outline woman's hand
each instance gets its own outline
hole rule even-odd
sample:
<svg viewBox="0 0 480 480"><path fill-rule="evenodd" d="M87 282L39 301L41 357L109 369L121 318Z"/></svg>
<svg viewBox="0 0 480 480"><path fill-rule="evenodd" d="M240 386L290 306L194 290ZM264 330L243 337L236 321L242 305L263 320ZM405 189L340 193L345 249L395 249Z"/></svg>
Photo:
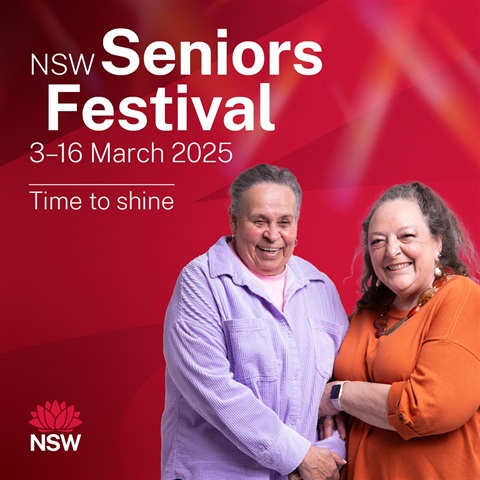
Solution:
<svg viewBox="0 0 480 480"><path fill-rule="evenodd" d="M333 385L339 382L335 381L326 384L321 400L319 408L319 419L323 417L330 416L336 416L339 412L335 408L332 403L330 399L330 393Z"/></svg>
<svg viewBox="0 0 480 480"><path fill-rule="evenodd" d="M334 429L335 425L335 421L334 417L330 416L323 416L325 417L321 417L319 423L318 427L320 440L323 440L332 436L333 434Z"/></svg>
<svg viewBox="0 0 480 480"><path fill-rule="evenodd" d="M345 415L341 411L337 415L333 416L325 416L320 418L319 425L319 436L321 441L332 436L335 427L335 425L341 438L344 439L346 438L346 419Z"/></svg>

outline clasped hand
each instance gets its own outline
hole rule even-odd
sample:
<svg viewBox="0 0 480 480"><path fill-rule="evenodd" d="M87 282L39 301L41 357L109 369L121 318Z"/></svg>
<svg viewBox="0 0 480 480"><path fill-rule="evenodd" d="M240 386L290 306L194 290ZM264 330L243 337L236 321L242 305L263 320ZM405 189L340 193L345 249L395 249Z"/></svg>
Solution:
<svg viewBox="0 0 480 480"><path fill-rule="evenodd" d="M297 470L291 473L288 477L289 480L339 480L339 472L338 467L343 466L346 462L338 455L325 448L316 447L312 445Z"/></svg>

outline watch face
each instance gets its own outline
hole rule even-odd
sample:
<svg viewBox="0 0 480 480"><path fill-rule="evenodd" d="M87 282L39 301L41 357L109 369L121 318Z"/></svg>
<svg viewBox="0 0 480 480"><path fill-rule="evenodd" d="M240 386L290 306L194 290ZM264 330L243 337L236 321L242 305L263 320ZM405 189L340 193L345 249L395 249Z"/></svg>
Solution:
<svg viewBox="0 0 480 480"><path fill-rule="evenodd" d="M340 396L339 395L341 388L342 385L340 384L336 384L332 386L332 387L330 395L330 399L336 399Z"/></svg>

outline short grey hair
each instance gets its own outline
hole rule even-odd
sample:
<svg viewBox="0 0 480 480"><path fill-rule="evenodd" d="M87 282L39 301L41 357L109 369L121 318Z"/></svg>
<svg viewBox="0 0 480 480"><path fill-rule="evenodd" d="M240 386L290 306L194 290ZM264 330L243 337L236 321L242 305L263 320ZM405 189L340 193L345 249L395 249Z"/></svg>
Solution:
<svg viewBox="0 0 480 480"><path fill-rule="evenodd" d="M302 199L302 190L296 178L291 171L285 168L281 168L277 166L265 164L259 164L246 170L238 175L231 185L230 189L231 199L230 211L238 217L240 214L240 205L244 192L255 185L269 183L287 186L291 188L295 196L296 202L295 211L295 215L297 219L299 218Z"/></svg>

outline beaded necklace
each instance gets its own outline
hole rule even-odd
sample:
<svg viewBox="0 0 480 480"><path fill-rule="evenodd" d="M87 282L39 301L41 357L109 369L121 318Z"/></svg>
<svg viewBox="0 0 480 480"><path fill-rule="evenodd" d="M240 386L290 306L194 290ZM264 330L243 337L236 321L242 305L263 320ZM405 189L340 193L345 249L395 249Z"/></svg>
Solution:
<svg viewBox="0 0 480 480"><path fill-rule="evenodd" d="M417 305L411 309L405 317L397 322L395 325L388 329L387 328L387 315L391 305L391 303L387 305L384 311L374 322L374 326L377 330L376 337L379 338L390 334L396 330L410 318L420 310L422 306L426 304L435 294L448 280L447 274L454 273L448 269L448 272L444 272L442 276L438 278L436 278L431 287L427 288L420 296Z"/></svg>

